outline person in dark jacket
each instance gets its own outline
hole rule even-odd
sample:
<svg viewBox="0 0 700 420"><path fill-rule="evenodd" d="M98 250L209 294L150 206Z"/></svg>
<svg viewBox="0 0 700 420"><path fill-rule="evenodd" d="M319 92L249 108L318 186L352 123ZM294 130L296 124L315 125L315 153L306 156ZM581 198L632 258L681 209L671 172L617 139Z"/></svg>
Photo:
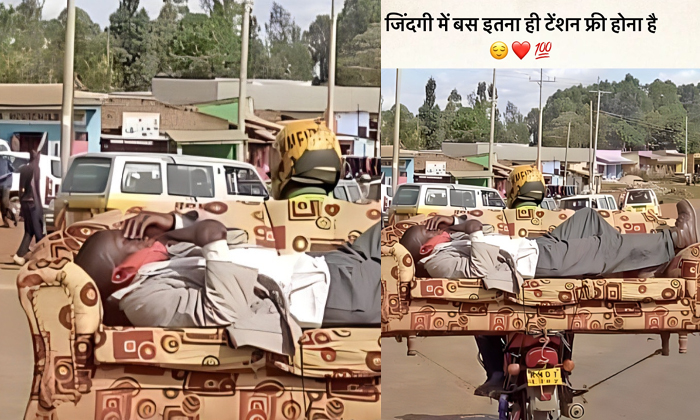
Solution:
<svg viewBox="0 0 700 420"><path fill-rule="evenodd" d="M0 157L0 219L4 223L1 227L10 227L8 219L12 220L17 227L17 221L13 212L11 211L9 197L12 184L12 175L14 171L14 167L6 155L5 156Z"/></svg>
<svg viewBox="0 0 700 420"><path fill-rule="evenodd" d="M16 254L13 257L14 262L19 265L24 265L26 261L24 257L28 252L33 237L37 244L43 237L43 209L41 201L40 184L39 151L35 150L30 150L30 161L19 169L20 179L19 191L20 203L20 213L24 221L24 236Z"/></svg>

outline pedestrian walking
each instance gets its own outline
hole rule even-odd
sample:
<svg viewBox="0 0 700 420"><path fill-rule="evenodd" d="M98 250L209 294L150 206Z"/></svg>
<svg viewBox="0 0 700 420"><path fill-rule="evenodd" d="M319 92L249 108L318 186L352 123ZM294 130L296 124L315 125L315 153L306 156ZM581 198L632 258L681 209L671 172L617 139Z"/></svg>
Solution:
<svg viewBox="0 0 700 420"><path fill-rule="evenodd" d="M12 176L14 171L14 167L7 156L2 156L0 159L0 219L3 223L2 227L6 228L10 226L8 220L9 219L13 221L15 226L17 226L17 221L15 216L10 207L9 197L12 184Z"/></svg>
<svg viewBox="0 0 700 420"><path fill-rule="evenodd" d="M41 177L40 176L39 159L40 155L38 150L30 150L30 159L28 163L19 168L20 180L19 190L20 204L20 213L24 221L24 235L21 243L16 253L13 257L14 262L19 265L24 265L26 261L24 257L28 252L33 237L37 244L43 237L43 210L39 185Z"/></svg>

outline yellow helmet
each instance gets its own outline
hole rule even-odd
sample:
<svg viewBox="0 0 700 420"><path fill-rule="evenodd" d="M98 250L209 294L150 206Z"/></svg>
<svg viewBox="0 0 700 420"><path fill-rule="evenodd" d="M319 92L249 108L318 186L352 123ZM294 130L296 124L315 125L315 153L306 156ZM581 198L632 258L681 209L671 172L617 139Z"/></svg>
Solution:
<svg viewBox="0 0 700 420"><path fill-rule="evenodd" d="M546 188L542 173L534 166L524 165L515 167L509 176L506 196L508 208L516 208L523 205L530 205L537 206L544 200Z"/></svg>
<svg viewBox="0 0 700 420"><path fill-rule="evenodd" d="M311 189L318 193L328 193L334 189L340 177L341 161L341 149L336 135L322 122L314 120L300 120L289 123L278 133L270 157L270 162L272 189L272 196L276 199L287 199L301 188Z"/></svg>

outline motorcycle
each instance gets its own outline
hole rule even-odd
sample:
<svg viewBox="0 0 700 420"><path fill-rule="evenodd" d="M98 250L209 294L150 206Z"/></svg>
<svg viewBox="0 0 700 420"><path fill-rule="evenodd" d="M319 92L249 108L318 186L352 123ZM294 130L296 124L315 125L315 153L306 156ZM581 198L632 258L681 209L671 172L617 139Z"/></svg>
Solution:
<svg viewBox="0 0 700 420"><path fill-rule="evenodd" d="M545 331L531 334L515 333L509 335L505 354L504 367L506 380L504 389L499 398L499 420L557 420L562 416L574 419L581 419L584 415L584 408L582 404L573 402L573 397L581 395L588 391L574 389L569 382L569 376L575 365L571 359L572 351L573 335L554 331Z"/></svg>

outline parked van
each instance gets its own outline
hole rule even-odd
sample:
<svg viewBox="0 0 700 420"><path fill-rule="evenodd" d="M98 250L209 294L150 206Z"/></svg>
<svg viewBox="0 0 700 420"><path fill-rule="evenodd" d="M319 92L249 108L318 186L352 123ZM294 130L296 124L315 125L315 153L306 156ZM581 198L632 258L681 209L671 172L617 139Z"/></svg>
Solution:
<svg viewBox="0 0 700 420"><path fill-rule="evenodd" d="M150 202L180 202L203 203L215 201L232 201L261 202L270 196L255 168L250 164L231 160L192 156L164 154L116 153L89 153L71 157L68 171L56 201L55 212L56 216L65 208L65 221L67 226L107 210L118 209L124 211L132 207L146 205Z"/></svg>
<svg viewBox="0 0 700 420"><path fill-rule="evenodd" d="M559 209L566 209L577 210L583 208L589 208L607 210L618 210L616 201L612 195L602 194L595 194L591 195L579 195L563 198L559 201Z"/></svg>
<svg viewBox="0 0 700 420"><path fill-rule="evenodd" d="M660 203L655 193L652 189L628 189L620 196L620 208L625 211L642 212L650 210L657 214L660 214Z"/></svg>
<svg viewBox="0 0 700 420"><path fill-rule="evenodd" d="M540 205L541 208L546 209L551 211L555 211L559 209L559 207L555 199L550 197L546 198L545 197Z"/></svg>
<svg viewBox="0 0 700 420"><path fill-rule="evenodd" d="M53 225L53 205L61 183L61 169L60 158L53 156L41 155L39 161L39 166L41 175L40 180L40 191L42 203L44 209L45 225L50 232ZM0 151L0 159L5 159L10 161L14 169L10 194L11 208L15 215L19 217L19 168L29 162L29 153L23 152Z"/></svg>
<svg viewBox="0 0 700 420"><path fill-rule="evenodd" d="M355 203L362 201L364 197L361 192L359 184L353 179L341 179L336 186L333 191L333 197L337 199L350 202Z"/></svg>
<svg viewBox="0 0 700 420"><path fill-rule="evenodd" d="M414 216L418 214L428 214L434 212L439 212L470 209L502 209L506 206L498 191L492 188L455 184L412 183L398 186L397 190L392 199L388 214L389 220L393 219L394 223Z"/></svg>

